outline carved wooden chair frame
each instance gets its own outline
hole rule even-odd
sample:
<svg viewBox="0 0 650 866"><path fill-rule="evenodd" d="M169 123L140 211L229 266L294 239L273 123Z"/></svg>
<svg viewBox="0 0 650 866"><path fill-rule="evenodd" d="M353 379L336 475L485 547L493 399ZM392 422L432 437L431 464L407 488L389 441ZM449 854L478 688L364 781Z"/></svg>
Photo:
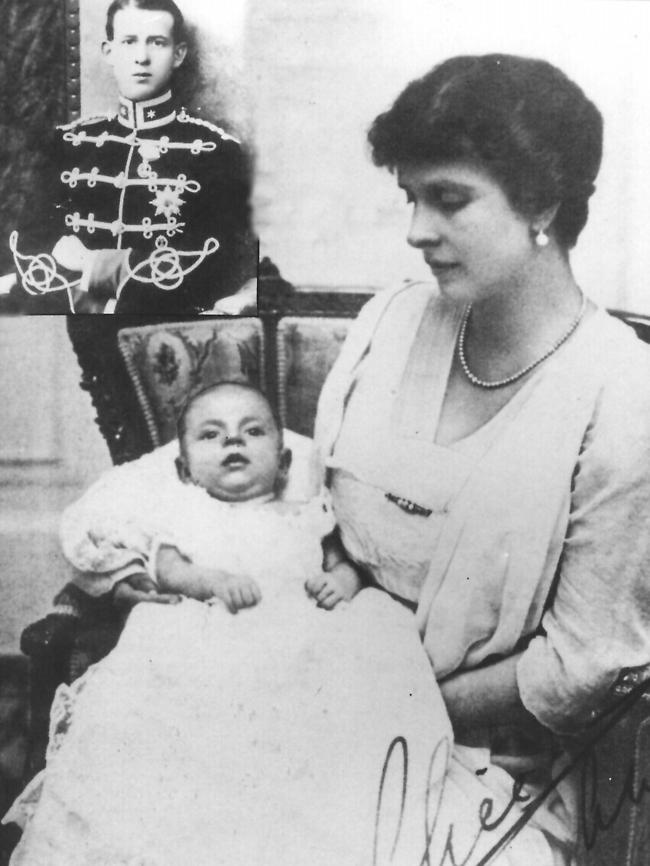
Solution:
<svg viewBox="0 0 650 866"><path fill-rule="evenodd" d="M64 0L65 16L65 33L66 81L66 99L68 122L79 118L81 110L81 67L80 44L80 11L79 0Z"/></svg>

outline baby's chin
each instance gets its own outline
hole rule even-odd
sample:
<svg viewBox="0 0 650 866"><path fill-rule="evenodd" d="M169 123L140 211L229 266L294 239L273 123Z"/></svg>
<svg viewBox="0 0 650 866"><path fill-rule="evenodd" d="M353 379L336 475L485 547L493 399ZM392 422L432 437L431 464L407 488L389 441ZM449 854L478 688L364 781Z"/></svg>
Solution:
<svg viewBox="0 0 650 866"><path fill-rule="evenodd" d="M212 497L220 501L231 503L242 503L259 499L274 498L276 494L275 488L268 489L261 487L249 487L243 488L216 486L205 487L207 493Z"/></svg>

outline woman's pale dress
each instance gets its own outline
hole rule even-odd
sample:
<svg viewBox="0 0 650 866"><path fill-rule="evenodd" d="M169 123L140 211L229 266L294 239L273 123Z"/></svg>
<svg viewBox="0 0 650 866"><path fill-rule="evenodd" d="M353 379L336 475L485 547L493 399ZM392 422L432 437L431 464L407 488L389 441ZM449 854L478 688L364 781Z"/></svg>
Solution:
<svg viewBox="0 0 650 866"><path fill-rule="evenodd" d="M516 672L523 704L549 729L564 734L581 729L613 699L612 688L623 668L646 666L650 660L650 595L645 574L650 557L650 354L630 329L599 310L585 320L569 341L531 376L507 405L478 431L446 447L434 441L463 311L422 283L374 299L362 313L323 391L317 433L319 472L327 468L335 513L347 552L387 590L417 603L416 618L425 648L438 679L524 648ZM550 793L527 826L541 828L558 862L568 857L576 834L574 788L569 781ZM503 728L477 733L477 744L485 746L493 766L529 758L536 747L504 722ZM561 766L548 749L538 756L537 788L548 782ZM456 749L452 761L468 764L481 750Z"/></svg>

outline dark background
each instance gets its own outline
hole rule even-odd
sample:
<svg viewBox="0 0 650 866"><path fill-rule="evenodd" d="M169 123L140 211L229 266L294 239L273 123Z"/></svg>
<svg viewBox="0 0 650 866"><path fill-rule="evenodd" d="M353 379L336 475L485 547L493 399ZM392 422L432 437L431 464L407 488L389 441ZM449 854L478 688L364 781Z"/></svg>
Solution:
<svg viewBox="0 0 650 866"><path fill-rule="evenodd" d="M39 248L40 217L47 205L41 180L46 166L54 127L66 121L65 60L65 12L63 4L57 0L0 0L0 275L13 271L13 259L8 246L8 235L20 224L22 231L28 234L33 248Z"/></svg>
<svg viewBox="0 0 650 866"><path fill-rule="evenodd" d="M0 0L0 275L13 271L13 260L8 244L9 233L18 225L38 242L39 236L39 218L46 206L41 180L47 163L52 129L66 120L65 62L65 11L62 3L57 0ZM25 754L26 658L0 658L0 815L4 813L20 789ZM4 864L15 835L12 828L0 828L0 864Z"/></svg>

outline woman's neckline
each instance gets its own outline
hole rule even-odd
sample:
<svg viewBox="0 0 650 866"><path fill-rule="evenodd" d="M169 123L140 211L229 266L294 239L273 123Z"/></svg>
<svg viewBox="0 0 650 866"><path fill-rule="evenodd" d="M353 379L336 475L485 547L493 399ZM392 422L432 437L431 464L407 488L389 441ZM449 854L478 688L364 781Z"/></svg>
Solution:
<svg viewBox="0 0 650 866"><path fill-rule="evenodd" d="M488 419L466 434L449 441L439 442L438 435L442 411L454 362L464 307L455 307L450 346L446 346L445 368L445 387L441 391L441 398L438 404L433 446L441 449L461 452L478 444L497 427L508 419L528 397L530 393L545 376L556 367L586 331L591 327L590 322L602 319L606 314L602 307L589 300L587 308L581 321L572 335L557 351L529 373L521 382L504 404L497 409Z"/></svg>

